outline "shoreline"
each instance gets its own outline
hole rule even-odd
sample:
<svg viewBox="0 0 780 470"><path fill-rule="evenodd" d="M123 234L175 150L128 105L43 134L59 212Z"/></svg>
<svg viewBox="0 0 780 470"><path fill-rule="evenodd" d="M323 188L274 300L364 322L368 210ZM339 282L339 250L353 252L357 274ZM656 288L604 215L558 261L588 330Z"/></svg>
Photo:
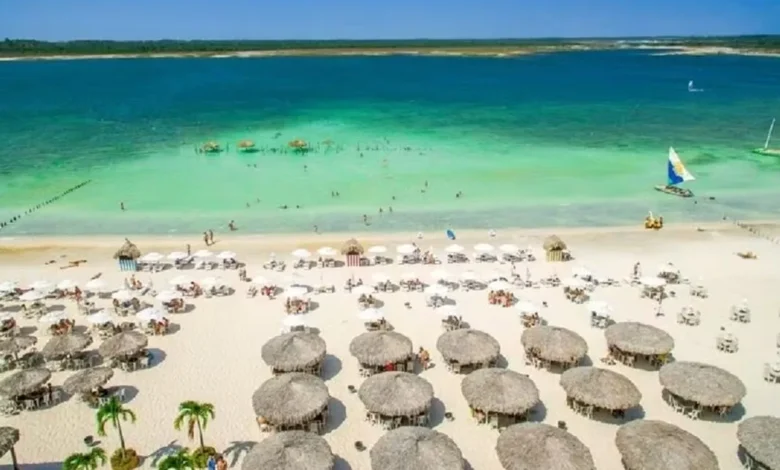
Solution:
<svg viewBox="0 0 780 470"><path fill-rule="evenodd" d="M652 55L661 56L670 56L681 55L694 56L717 55L734 55L760 57L767 57L780 58L780 51L766 51L747 49L741 49L730 47L708 46L701 47L689 46L673 46L669 47L645 47L645 49L663 49L667 51L655 53Z"/></svg>

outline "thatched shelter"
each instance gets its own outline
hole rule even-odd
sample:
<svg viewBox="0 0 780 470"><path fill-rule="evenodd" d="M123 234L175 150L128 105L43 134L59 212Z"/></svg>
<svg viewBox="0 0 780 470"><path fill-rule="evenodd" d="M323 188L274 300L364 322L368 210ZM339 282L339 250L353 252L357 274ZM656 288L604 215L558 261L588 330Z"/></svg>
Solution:
<svg viewBox="0 0 780 470"><path fill-rule="evenodd" d="M659 379L661 384L667 391L680 398L708 407L731 407L739 403L746 394L746 388L742 381L736 376L727 371L717 367L701 363L681 361L667 364L662 367L659 372Z"/></svg>
<svg viewBox="0 0 780 470"><path fill-rule="evenodd" d="M148 339L143 333L136 331L126 331L117 334L107 339L99 346L98 350L100 355L106 358L125 356L129 356L137 353L148 346Z"/></svg>
<svg viewBox="0 0 780 470"><path fill-rule="evenodd" d="M505 470L534 470L545 469L568 470L596 470L592 456L589 450L578 438L566 431L546 424L538 423L522 423L505 428L498 438L496 446L496 451L500 462Z"/></svg>
<svg viewBox="0 0 780 470"><path fill-rule="evenodd" d="M262 348L261 354L264 361L276 372L306 372L319 374L319 370L326 353L326 343L318 334L307 332L292 332L271 338Z"/></svg>
<svg viewBox="0 0 780 470"><path fill-rule="evenodd" d="M92 337L88 335L75 333L70 334L54 336L49 341L43 348L41 352L45 359L53 359L58 358L81 351L92 343Z"/></svg>
<svg viewBox="0 0 780 470"><path fill-rule="evenodd" d="M563 261L564 258L563 253L567 249L567 245L556 235L551 235L544 240L543 244L543 248L546 253L546 257L547 261Z"/></svg>
<svg viewBox="0 0 780 470"><path fill-rule="evenodd" d="M430 408L434 393L432 385L426 380L413 374L405 372L382 372L366 379L360 386L358 395L368 411L386 416L413 416L423 413Z"/></svg>
<svg viewBox="0 0 780 470"><path fill-rule="evenodd" d="M391 331L370 331L362 334L354 338L351 342L349 348L352 355L358 360L360 364L375 367L382 366L388 363L395 363L407 361L412 355L413 350L411 340L405 336L399 333Z"/></svg>
<svg viewBox="0 0 780 470"><path fill-rule="evenodd" d="M129 239L125 239L124 244L116 251L114 255L114 259L125 260L135 260L141 257L142 254L139 249L136 245L129 241Z"/></svg>
<svg viewBox="0 0 780 470"><path fill-rule="evenodd" d="M565 364L578 362L588 353L588 346L586 342L580 335L573 331L563 328L545 325L540 325L524 330L521 337L521 342L527 351L533 351L534 355L540 359L552 362Z"/></svg>
<svg viewBox="0 0 780 470"><path fill-rule="evenodd" d="M364 254L365 250L363 246L356 239L352 238L346 241L345 241L341 248L342 255L360 255Z"/></svg>
<svg viewBox="0 0 780 470"><path fill-rule="evenodd" d="M780 418L767 416L756 416L743 421L738 425L737 436L740 444L744 450L751 458L770 470L780 470L780 441Z"/></svg>
<svg viewBox="0 0 780 470"><path fill-rule="evenodd" d="M51 377L51 373L48 369L42 368L28 369L19 371L6 378L0 382L0 396L12 398L27 394L36 390L46 383Z"/></svg>
<svg viewBox="0 0 780 470"><path fill-rule="evenodd" d="M567 396L587 405L592 405L600 409L613 410L625 410L639 405L642 396L640 391L627 377L610 370L591 367L577 367L565 371L561 376L560 383Z"/></svg>
<svg viewBox="0 0 780 470"><path fill-rule="evenodd" d="M20 433L18 429L11 427L0 427L0 458L10 451L12 459L13 469L17 468L16 456L13 449L20 438Z"/></svg>
<svg viewBox="0 0 780 470"><path fill-rule="evenodd" d="M257 416L263 418L269 424L273 426L290 426L302 424L312 420L323 412L327 408L330 398L327 386L320 378L309 374L294 372L273 377L262 384L253 394L252 403Z"/></svg>
<svg viewBox="0 0 780 470"><path fill-rule="evenodd" d="M8 355L8 354L16 356L20 352L36 344L37 342L37 337L31 336L16 336L5 340L0 341L0 355Z"/></svg>
<svg viewBox="0 0 780 470"><path fill-rule="evenodd" d="M674 339L665 331L650 325L634 322L621 322L609 326L605 331L605 335L608 345L626 353L652 356L665 355L672 351L674 344Z"/></svg>
<svg viewBox="0 0 780 470"><path fill-rule="evenodd" d="M77 372L66 379L63 385L63 389L71 395L79 393L87 393L97 387L102 386L108 382L112 378L114 373L112 368L108 367L94 367Z"/></svg>
<svg viewBox="0 0 780 470"><path fill-rule="evenodd" d="M461 390L470 407L488 413L498 413L510 415L522 415L526 413L539 403L540 399L538 390L533 381L527 376L511 370L496 368L488 368L475 371L465 377L461 383Z"/></svg>
<svg viewBox="0 0 780 470"><path fill-rule="evenodd" d="M218 153L222 151L221 147L218 142L213 141L212 141L204 143L201 147L201 150L206 153Z"/></svg>
<svg viewBox="0 0 780 470"><path fill-rule="evenodd" d="M308 144L304 140L298 139L296 139L289 142L288 145L290 147L297 150L304 150L308 148Z"/></svg>
<svg viewBox="0 0 780 470"><path fill-rule="evenodd" d="M238 142L237 147L240 152L253 152L257 150L255 143L251 140L242 140Z"/></svg>
<svg viewBox="0 0 780 470"><path fill-rule="evenodd" d="M478 330L470 329L459 329L443 333L438 339L436 345L445 360L449 362L455 362L461 365L481 365L486 366L495 362L500 353L500 345L496 339L487 333Z"/></svg>
<svg viewBox="0 0 780 470"><path fill-rule="evenodd" d="M662 421L646 420L635 420L620 427L617 432L615 442L621 454L623 464L626 470L719 470L718 461L713 452L699 438L676 426Z"/></svg>
<svg viewBox="0 0 780 470"><path fill-rule="evenodd" d="M424 427L406 426L385 433L376 443L370 451L371 470L461 470L466 466L461 451L452 439L444 434Z"/></svg>
<svg viewBox="0 0 780 470"><path fill-rule="evenodd" d="M250 450L244 458L242 464L242 470L331 470L335 463L335 458L327 441L318 435L303 431L288 431L274 434L264 439Z"/></svg>

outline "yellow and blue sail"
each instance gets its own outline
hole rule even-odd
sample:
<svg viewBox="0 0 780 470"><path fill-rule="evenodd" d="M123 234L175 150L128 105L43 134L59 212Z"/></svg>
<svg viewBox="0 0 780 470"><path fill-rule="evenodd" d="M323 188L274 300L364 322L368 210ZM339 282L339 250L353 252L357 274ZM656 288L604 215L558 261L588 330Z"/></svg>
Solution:
<svg viewBox="0 0 780 470"><path fill-rule="evenodd" d="M690 181L695 180L695 177L686 169L679 156L674 149L670 147L667 167L668 181L668 185L676 185L686 181Z"/></svg>

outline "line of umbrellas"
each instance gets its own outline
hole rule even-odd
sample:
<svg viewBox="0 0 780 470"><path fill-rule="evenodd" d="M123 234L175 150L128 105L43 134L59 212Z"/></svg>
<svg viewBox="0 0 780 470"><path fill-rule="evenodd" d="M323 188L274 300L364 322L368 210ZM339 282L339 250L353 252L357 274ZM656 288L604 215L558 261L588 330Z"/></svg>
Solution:
<svg viewBox="0 0 780 470"><path fill-rule="evenodd" d="M156 252L151 252L144 255L139 258L138 261L146 263L159 263L165 260L176 262L192 257L192 258L205 259L213 257L223 260L237 259L237 254L232 251L223 251L215 254L209 250L202 249L195 252L190 255L186 253L177 251L172 252L166 255Z"/></svg>

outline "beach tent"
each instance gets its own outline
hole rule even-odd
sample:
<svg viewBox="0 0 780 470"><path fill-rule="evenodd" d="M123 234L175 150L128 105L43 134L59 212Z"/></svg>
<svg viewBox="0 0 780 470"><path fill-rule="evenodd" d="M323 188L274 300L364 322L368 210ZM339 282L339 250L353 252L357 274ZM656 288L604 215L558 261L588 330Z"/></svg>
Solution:
<svg viewBox="0 0 780 470"><path fill-rule="evenodd" d="M347 266L360 266L360 259L364 252L365 252L364 247L355 239L353 238L346 241L343 245L341 249L341 253L346 256L346 262Z"/></svg>
<svg viewBox="0 0 780 470"><path fill-rule="evenodd" d="M118 260L120 269L122 271L136 271L137 267L136 260L141 257L141 253L137 246L135 245L126 238L124 243L114 255L114 258Z"/></svg>
<svg viewBox="0 0 780 470"><path fill-rule="evenodd" d="M553 235L546 238L544 242L543 247L546 253L546 257L547 261L564 261L564 251L567 250L567 246L560 238L555 235Z"/></svg>

